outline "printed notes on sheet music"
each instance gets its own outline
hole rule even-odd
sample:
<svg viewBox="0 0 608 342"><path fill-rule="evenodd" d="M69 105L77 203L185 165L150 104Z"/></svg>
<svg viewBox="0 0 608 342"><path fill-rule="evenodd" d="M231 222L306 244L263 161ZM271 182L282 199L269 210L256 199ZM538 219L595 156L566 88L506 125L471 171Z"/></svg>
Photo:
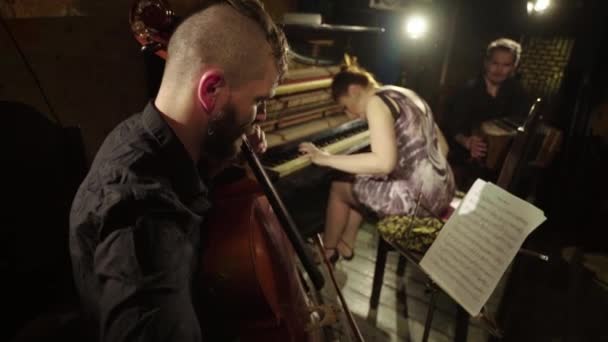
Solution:
<svg viewBox="0 0 608 342"><path fill-rule="evenodd" d="M442 230L421 261L421 266L435 282L474 317L479 313L528 235L546 219L542 211L534 206L491 183L478 179L471 188L457 209L446 223Z"/></svg>

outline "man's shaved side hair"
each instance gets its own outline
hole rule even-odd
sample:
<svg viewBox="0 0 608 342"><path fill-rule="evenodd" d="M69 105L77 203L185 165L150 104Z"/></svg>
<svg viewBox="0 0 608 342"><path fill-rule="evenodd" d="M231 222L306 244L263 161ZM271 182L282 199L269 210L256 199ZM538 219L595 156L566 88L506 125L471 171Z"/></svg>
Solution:
<svg viewBox="0 0 608 342"><path fill-rule="evenodd" d="M232 86L238 86L246 82L263 78L266 66L266 57L270 55L274 58L279 76L282 77L287 68L287 44L284 34L274 23L259 0L226 0L222 1L209 1L204 8L194 13L183 21L177 28L170 39L165 74L162 81L168 81L174 85L190 81L197 76L202 65L212 65L223 69L226 80Z"/></svg>

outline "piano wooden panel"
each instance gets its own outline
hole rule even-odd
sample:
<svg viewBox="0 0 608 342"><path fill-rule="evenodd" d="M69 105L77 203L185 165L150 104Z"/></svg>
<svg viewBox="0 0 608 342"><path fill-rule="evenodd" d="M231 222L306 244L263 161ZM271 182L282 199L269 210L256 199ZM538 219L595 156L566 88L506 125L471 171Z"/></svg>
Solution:
<svg viewBox="0 0 608 342"><path fill-rule="evenodd" d="M356 131L346 135L342 126L355 120L349 119L338 104L331 97L330 87L333 75L339 71L338 66L326 67L305 67L300 65L288 73L283 81L277 88L275 97L267 103L268 120L262 124L262 128L266 133L269 149L262 161L267 168L277 173L279 177L284 177L310 165L310 160L297 154L297 145L303 141L311 141L331 153L349 153L369 144L369 134L361 130L359 125ZM336 139L331 139L332 135L336 135Z"/></svg>
<svg viewBox="0 0 608 342"><path fill-rule="evenodd" d="M343 114L339 114L331 117L315 118L307 122L302 123L296 126L290 127L284 129L268 132L267 135L272 136L273 141L268 143L269 148L278 145L283 144L303 138L325 130L337 127L344 123L348 122L350 120Z"/></svg>

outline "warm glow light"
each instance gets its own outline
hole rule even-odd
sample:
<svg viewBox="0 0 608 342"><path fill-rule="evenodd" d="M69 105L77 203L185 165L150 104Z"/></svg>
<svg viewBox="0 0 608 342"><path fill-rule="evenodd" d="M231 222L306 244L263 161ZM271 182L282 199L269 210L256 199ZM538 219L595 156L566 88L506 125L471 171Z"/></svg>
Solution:
<svg viewBox="0 0 608 342"><path fill-rule="evenodd" d="M420 16L413 16L406 19L404 28L406 33L409 37L413 39L417 39L426 33L427 29L427 22L425 18Z"/></svg>
<svg viewBox="0 0 608 342"><path fill-rule="evenodd" d="M539 13L541 13L548 9L551 4L551 0L536 0L532 1L528 1L527 4L527 10L528 14Z"/></svg>
<svg viewBox="0 0 608 342"><path fill-rule="evenodd" d="M535 5L534 6L534 10L537 12L541 12L545 10L549 7L550 3L550 0L537 0Z"/></svg>
<svg viewBox="0 0 608 342"><path fill-rule="evenodd" d="M532 12L534 9L534 3L530 1L528 1L527 4L527 10L528 14L532 13Z"/></svg>

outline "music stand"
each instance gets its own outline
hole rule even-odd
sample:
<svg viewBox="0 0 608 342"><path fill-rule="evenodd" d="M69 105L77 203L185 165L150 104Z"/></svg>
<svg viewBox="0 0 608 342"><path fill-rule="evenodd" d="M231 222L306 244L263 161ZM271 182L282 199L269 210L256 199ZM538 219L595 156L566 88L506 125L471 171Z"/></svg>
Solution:
<svg viewBox="0 0 608 342"><path fill-rule="evenodd" d="M444 292L439 287L419 264L422 258L423 254L406 249L396 243L380 237L380 243L386 243L399 253L426 277L426 285L430 294L429 305L425 320L422 342L428 341L435 310L436 294L441 291ZM498 326L494 318L487 309L485 304L480 315L480 322L485 330L494 336L500 338L503 336L502 331ZM418 215L419 208L423 208L426 212L431 212L420 204L421 200L421 191L419 193L413 215L403 240L407 240L411 236L414 226L414 218ZM526 255L535 257L543 261L548 261L548 256L532 251L526 249L520 248L518 254ZM435 218L443 221L442 217L434 216Z"/></svg>
<svg viewBox="0 0 608 342"><path fill-rule="evenodd" d="M524 168L526 167L531 152L532 140L533 135L537 128L540 121L540 114L542 102L542 98L537 98L530 108L529 113L523 125L517 128L517 134L507 155L497 181L497 185L507 191L518 193L517 188L523 175Z"/></svg>
<svg viewBox="0 0 608 342"><path fill-rule="evenodd" d="M500 173L497 185L507 191L516 192L518 186L529 157L532 143L532 136L535 131L540 120L541 99L537 98L530 108L529 113L523 125L518 128L518 132L508 153ZM435 284L424 270L418 265L423 255L418 255L400 246L396 243L392 242L380 236L380 244L385 243L397 251L404 257L427 277L427 286L430 292L430 300L424 327L423 342L427 341L429 336L435 308L436 295L441 289ZM502 337L502 331L497 325L493 317L486 315L489 313L484 304L481 322L489 333L497 337ZM548 261L549 257L540 253L522 248L520 248L518 254L536 257L540 260L544 261ZM421 193L420 191L418 197L413 217L407 230L405 240L412 234L414 219L417 216L420 205ZM372 297L370 301L374 304L379 296L379 291L375 294L373 289ZM380 281L375 279L377 275L374 275L374 284ZM427 209L426 212L433 213ZM383 246L378 246L379 250ZM442 218L436 217L442 221ZM372 303L371 307L375 307Z"/></svg>

